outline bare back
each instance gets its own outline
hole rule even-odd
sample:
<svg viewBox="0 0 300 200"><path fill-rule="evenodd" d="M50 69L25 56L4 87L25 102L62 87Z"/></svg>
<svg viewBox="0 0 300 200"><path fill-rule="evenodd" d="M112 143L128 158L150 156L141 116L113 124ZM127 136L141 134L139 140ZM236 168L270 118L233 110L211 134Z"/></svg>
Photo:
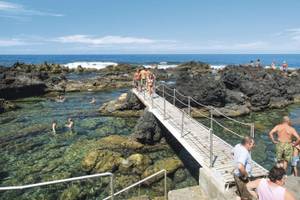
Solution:
<svg viewBox="0 0 300 200"><path fill-rule="evenodd" d="M274 127L274 129L272 131L277 133L278 137L278 140L283 143L291 143L293 138L293 136L298 137L294 135L298 135L294 128L290 126L286 123L281 123L283 124L280 124Z"/></svg>

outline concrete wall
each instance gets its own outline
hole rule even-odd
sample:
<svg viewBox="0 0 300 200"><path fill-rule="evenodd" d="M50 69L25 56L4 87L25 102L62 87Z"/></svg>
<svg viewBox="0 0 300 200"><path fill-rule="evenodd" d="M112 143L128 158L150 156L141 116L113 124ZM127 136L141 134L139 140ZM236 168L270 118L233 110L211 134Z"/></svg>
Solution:
<svg viewBox="0 0 300 200"><path fill-rule="evenodd" d="M235 199L235 197L233 189L231 189L227 191L225 189L225 185L223 185L221 179L220 182L216 181L217 179L218 181L218 177L216 177L215 178L216 174L212 174L212 170L211 169L201 168L199 170L199 185L205 194L206 195L210 198L208 199L222 200ZM220 179L221 177L221 176L219 177Z"/></svg>

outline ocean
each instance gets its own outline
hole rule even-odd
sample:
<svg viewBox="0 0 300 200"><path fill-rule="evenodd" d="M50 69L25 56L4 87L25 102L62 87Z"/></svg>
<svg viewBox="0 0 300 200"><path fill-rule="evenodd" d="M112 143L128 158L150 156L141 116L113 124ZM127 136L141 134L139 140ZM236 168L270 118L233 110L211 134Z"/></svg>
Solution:
<svg viewBox="0 0 300 200"><path fill-rule="evenodd" d="M47 62L50 63L67 64L71 64L75 62L83 63L87 64L91 62L95 62L94 65L99 65L100 68L108 63L120 63L141 64L146 65L157 64L161 64L162 68L166 68L181 63L189 61L200 61L208 63L213 67L217 68L222 67L229 64L244 64L249 63L252 59L254 62L258 59L260 59L262 65L270 66L272 62L275 62L277 66L281 65L284 60L289 64L289 67L296 68L300 68L300 54L118 54L120 55L114 54L116 55L0 55L0 65L9 66L18 61L27 63L36 64Z"/></svg>

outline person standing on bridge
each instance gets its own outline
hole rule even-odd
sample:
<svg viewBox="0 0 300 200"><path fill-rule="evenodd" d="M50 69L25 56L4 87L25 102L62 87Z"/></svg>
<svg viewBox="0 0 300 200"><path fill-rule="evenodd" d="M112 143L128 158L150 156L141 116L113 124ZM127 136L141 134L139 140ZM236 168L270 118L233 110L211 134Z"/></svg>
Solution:
<svg viewBox="0 0 300 200"><path fill-rule="evenodd" d="M154 85L156 77L155 76L153 72L149 71L147 78L147 89L149 93L150 97L153 93L154 91Z"/></svg>
<svg viewBox="0 0 300 200"><path fill-rule="evenodd" d="M142 90L140 88L141 82L141 78L140 69L137 69L135 73L134 72L133 83L134 89L135 87L138 91Z"/></svg>
<svg viewBox="0 0 300 200"><path fill-rule="evenodd" d="M299 136L295 129L291 126L291 122L288 116L284 116L283 118L283 122L281 124L277 125L270 131L269 136L271 140L276 146L276 158L277 162L283 161L285 171L286 169L287 171L288 164L291 160L293 155L293 146L292 141L294 136L297 140L299 140ZM277 140L274 139L274 134L277 133Z"/></svg>
<svg viewBox="0 0 300 200"><path fill-rule="evenodd" d="M235 167L234 172L234 179L236 184L237 190L236 192L239 197L243 200L248 200L253 199L253 197L249 192L247 189L246 185L249 181L249 178L252 176L251 173L252 168L250 163L252 159L251 160L251 155L250 153L253 148L255 144L254 138L247 136L242 139L241 143L236 145L233 150L234 163Z"/></svg>
<svg viewBox="0 0 300 200"><path fill-rule="evenodd" d="M146 85L147 75L148 74L147 69L143 68L140 72L141 84L141 90L145 90L146 89Z"/></svg>

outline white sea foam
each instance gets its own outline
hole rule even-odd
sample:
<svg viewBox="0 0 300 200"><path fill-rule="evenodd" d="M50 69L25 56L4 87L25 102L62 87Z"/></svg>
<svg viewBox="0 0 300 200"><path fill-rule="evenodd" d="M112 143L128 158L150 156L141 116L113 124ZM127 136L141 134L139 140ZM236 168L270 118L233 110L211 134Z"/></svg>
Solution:
<svg viewBox="0 0 300 200"><path fill-rule="evenodd" d="M211 65L211 68L214 69L222 69L226 67L226 65Z"/></svg>
<svg viewBox="0 0 300 200"><path fill-rule="evenodd" d="M118 63L110 62L71 62L73 63L68 63L63 65L71 69L77 68L79 65L83 68L101 69L102 69L110 65L112 65L116 66L117 64Z"/></svg>
<svg viewBox="0 0 300 200"><path fill-rule="evenodd" d="M169 64L166 62L160 62L159 64L151 65L144 65L145 68L154 68L163 69L174 68L178 66L177 64Z"/></svg>

